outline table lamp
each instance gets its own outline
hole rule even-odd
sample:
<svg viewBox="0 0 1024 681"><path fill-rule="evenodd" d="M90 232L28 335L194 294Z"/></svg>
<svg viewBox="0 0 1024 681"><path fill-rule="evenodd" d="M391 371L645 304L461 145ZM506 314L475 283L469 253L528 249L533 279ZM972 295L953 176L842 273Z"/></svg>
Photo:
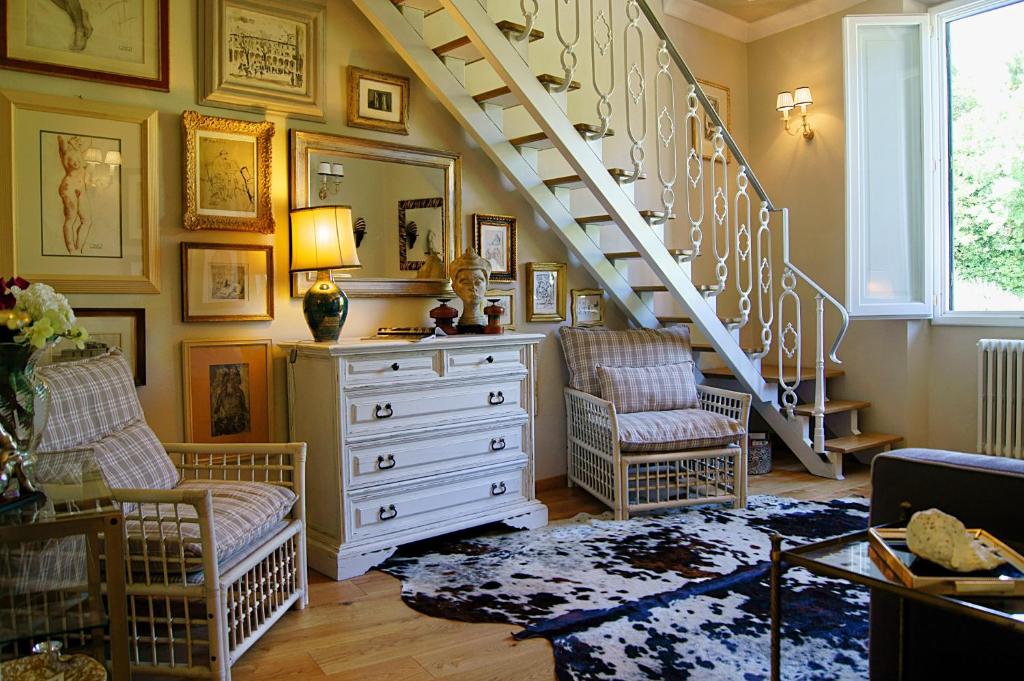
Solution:
<svg viewBox="0 0 1024 681"><path fill-rule="evenodd" d="M360 264L355 244L351 206L322 206L292 210L290 214L291 256L291 272L317 271L317 279L303 297L303 312L316 342L333 342L338 339L348 313L348 298L332 280L331 270L360 268Z"/></svg>

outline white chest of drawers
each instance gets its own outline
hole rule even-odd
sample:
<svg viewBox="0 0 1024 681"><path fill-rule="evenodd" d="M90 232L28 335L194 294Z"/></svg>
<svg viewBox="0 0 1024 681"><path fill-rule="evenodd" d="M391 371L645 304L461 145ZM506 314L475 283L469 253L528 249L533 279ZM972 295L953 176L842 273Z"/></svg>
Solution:
<svg viewBox="0 0 1024 681"><path fill-rule="evenodd" d="M547 523L547 508L534 498L534 353L541 335L507 334L498 336L467 336L418 342L344 340L335 344L300 342L281 344L289 354L287 369L290 438L308 443L307 476L308 557L312 568L337 580L360 575L392 554L402 544L498 520L519 528L541 527Z"/></svg>

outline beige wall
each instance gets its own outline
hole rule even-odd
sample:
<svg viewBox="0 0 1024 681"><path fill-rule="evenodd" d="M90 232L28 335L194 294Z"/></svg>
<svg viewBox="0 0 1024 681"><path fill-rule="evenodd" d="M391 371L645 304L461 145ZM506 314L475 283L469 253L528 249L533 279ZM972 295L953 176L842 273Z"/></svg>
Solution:
<svg viewBox="0 0 1024 681"><path fill-rule="evenodd" d="M566 250L540 219L418 80L413 77L411 108L411 134L408 138L345 127L343 73L348 64L408 75L412 73L359 12L349 2L330 3L327 32L327 124L268 117L278 125L273 148L273 199L278 231L272 237L213 231L187 232L182 227L180 113L187 109L234 118L260 118L234 111L196 106L196 2L171 2L171 89L164 93L0 70L0 87L64 95L74 94L93 100L146 106L159 110L161 292L157 295L71 295L73 306L147 308L148 384L139 390L147 418L161 439L176 440L183 436L181 341L187 339L269 338L278 341L310 337L301 313L301 302L288 297L288 188L287 127L452 150L463 154L463 231L466 236L474 211L514 215L519 219L520 281L517 285L517 330L548 334L540 349L539 370L540 396L537 426L537 472L540 479L560 474L565 470L563 388L563 364L554 324L524 324L523 263L534 261L567 261ZM273 322L225 323L181 323L179 243L185 241L274 244L276 317ZM429 299L354 299L343 335L361 337L381 326L428 325L427 311L437 303ZM274 363L276 439L286 439L284 359L280 353ZM570 265L569 286L579 288L594 286L587 273ZM608 309L609 324L620 327L624 320L615 308Z"/></svg>

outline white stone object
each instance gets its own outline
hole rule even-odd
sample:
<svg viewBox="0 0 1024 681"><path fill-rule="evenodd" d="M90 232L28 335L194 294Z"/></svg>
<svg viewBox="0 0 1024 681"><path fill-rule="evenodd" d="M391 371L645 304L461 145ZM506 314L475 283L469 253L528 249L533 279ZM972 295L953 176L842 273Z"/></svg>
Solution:
<svg viewBox="0 0 1024 681"><path fill-rule="evenodd" d="M1007 561L981 542L974 538L959 519L938 509L933 508L913 514L907 527L907 545L911 552L920 557L957 572L971 572L994 569Z"/></svg>
<svg viewBox="0 0 1024 681"><path fill-rule="evenodd" d="M458 322L458 326L482 326L487 324L487 320L482 311L488 281L491 274L491 265L489 261L479 256L471 246L457 259L451 265L451 278L453 290L463 302L464 306L462 314Z"/></svg>

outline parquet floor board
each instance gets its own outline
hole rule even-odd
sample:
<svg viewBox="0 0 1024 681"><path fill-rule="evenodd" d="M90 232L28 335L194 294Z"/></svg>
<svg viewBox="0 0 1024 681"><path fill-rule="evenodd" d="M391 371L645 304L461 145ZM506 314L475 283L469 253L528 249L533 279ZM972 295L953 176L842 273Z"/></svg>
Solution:
<svg viewBox="0 0 1024 681"><path fill-rule="evenodd" d="M338 583L311 572L311 608L289 613L234 666L233 681L351 681L552 681L555 668L549 643L540 639L517 642L510 638L515 627L507 624L472 624L428 617L408 608L400 598L400 581L373 570L362 577ZM796 460L780 455L771 474L750 477L750 494L771 494L811 500L820 500L870 494L869 469L849 457L847 479L838 482L808 475ZM558 487L543 491L539 495L548 506L551 520L567 518L580 512L599 513L606 509L583 490Z"/></svg>

